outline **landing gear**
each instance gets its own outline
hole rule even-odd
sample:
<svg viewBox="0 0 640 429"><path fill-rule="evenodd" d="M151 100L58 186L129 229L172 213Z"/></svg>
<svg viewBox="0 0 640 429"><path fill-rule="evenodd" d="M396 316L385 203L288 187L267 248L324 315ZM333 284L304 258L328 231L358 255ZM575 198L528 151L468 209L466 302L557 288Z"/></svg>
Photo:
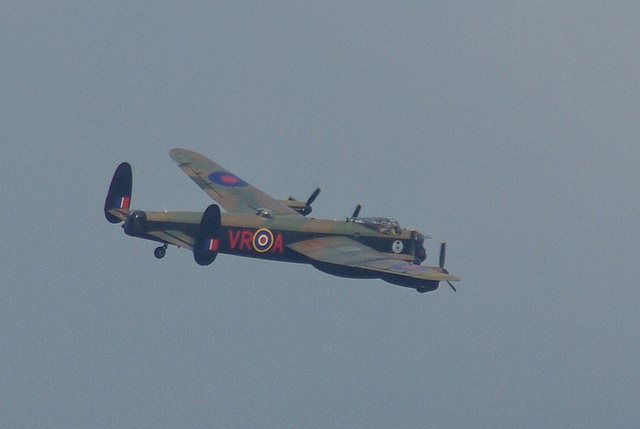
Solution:
<svg viewBox="0 0 640 429"><path fill-rule="evenodd" d="M166 254L166 250L168 246L165 243L165 245L158 247L154 250L154 256L158 259L162 259Z"/></svg>

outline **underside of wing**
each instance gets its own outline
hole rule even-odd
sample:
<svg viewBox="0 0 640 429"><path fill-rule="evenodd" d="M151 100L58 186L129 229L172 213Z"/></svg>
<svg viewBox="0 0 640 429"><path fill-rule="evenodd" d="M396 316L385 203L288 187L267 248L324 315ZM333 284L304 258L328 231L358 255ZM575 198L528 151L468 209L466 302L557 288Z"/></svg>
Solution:
<svg viewBox="0 0 640 429"><path fill-rule="evenodd" d="M189 235L181 231L175 230L176 231L168 230L166 231L149 231L148 235L155 237L156 240L167 244L171 244L180 247L185 248L189 250L193 250L193 245L194 239Z"/></svg>
<svg viewBox="0 0 640 429"><path fill-rule="evenodd" d="M169 152L171 157L188 176L195 182L212 198L216 201L229 213L255 214L258 209L267 209L274 215L300 215L296 211L261 191L201 154L185 149L173 149Z"/></svg>
<svg viewBox="0 0 640 429"><path fill-rule="evenodd" d="M328 236L303 241L287 245L292 249L315 261L314 265L318 268L336 275L343 275L347 277L378 277L395 284L412 287L419 287L424 282L435 282L437 288L437 282L444 281L458 281L458 278L447 273L437 267L430 267L413 264L401 259L394 258L388 255L377 251L348 237L342 236Z"/></svg>

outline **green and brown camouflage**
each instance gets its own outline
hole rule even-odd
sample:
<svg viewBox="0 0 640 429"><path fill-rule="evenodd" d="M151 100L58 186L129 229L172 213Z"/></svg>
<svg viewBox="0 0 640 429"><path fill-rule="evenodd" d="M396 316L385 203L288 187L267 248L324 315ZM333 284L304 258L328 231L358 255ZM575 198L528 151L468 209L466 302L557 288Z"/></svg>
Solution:
<svg viewBox="0 0 640 429"><path fill-rule="evenodd" d="M315 191L306 203L290 200L276 200L202 155L183 149L172 149L169 154L184 172L228 212L223 214L215 204L210 205L205 212L169 212L130 210L132 174L130 164L122 162L114 175L105 205L105 215L111 223L124 222L123 228L128 235L160 242L162 246L156 249L155 257L162 258L169 244L193 250L196 261L202 265L209 265L218 253L257 258L310 264L322 271L335 275L353 278L380 278L391 283L412 288L424 292L436 289L440 281L450 282L459 280L444 269L444 245L442 245L440 267L429 267L420 265L426 257L424 246L425 236L417 231L401 228L396 221L385 218L369 218L351 217L341 220L311 219L302 214L311 212L311 204L319 192Z"/></svg>

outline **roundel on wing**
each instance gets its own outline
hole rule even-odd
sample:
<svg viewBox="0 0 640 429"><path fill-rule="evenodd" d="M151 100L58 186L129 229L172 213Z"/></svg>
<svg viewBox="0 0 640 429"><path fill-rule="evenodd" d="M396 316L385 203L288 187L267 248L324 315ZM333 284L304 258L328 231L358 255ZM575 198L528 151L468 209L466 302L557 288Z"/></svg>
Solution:
<svg viewBox="0 0 640 429"><path fill-rule="evenodd" d="M233 187L237 187L249 185L237 176L231 173L227 172L212 172L208 177L212 183L224 186Z"/></svg>
<svg viewBox="0 0 640 429"><path fill-rule="evenodd" d="M271 249L274 241L274 237L272 232L269 229L263 228L256 231L253 237L252 243L254 248L257 252L264 253Z"/></svg>

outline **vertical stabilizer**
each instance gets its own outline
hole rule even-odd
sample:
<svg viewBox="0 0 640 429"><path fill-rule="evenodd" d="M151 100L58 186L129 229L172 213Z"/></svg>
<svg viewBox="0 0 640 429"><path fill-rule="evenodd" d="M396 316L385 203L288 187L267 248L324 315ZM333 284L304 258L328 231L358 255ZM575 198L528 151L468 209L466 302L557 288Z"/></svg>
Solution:
<svg viewBox="0 0 640 429"><path fill-rule="evenodd" d="M132 191L132 170L129 163L123 161L117 168L112 179L108 194L105 203L104 210L106 219L113 224L121 222L126 216L129 210Z"/></svg>
<svg viewBox="0 0 640 429"><path fill-rule="evenodd" d="M200 265L205 266L211 264L216 258L218 252L221 224L221 214L220 207L215 204L211 204L204 212L199 226L197 234L194 238L193 253L195 261Z"/></svg>

